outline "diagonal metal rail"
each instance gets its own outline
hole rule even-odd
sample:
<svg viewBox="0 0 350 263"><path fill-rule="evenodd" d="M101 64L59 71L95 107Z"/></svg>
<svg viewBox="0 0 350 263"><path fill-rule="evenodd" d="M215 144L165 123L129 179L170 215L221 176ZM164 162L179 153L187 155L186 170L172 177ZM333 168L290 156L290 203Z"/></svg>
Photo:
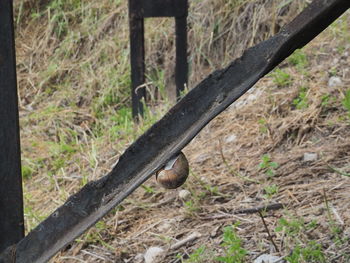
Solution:
<svg viewBox="0 0 350 263"><path fill-rule="evenodd" d="M222 70L215 71L194 88L161 119L127 149L111 172L99 180L89 183L69 199L16 245L10 247L0 255L0 262L45 262L62 248L84 232L143 183L172 156L180 151L211 120L247 91L262 77L270 71L293 52L296 48L301 48L315 37L350 7L350 0L315 0L289 24L282 29L277 35L249 49L239 58Z"/></svg>

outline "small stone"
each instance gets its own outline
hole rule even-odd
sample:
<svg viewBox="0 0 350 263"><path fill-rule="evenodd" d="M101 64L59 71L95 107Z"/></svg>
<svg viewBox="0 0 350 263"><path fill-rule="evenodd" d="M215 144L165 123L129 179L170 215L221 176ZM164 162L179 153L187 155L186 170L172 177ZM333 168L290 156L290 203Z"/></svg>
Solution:
<svg viewBox="0 0 350 263"><path fill-rule="evenodd" d="M167 222L166 222L164 223L163 223L157 227L158 231L162 233L166 232L173 226Z"/></svg>
<svg viewBox="0 0 350 263"><path fill-rule="evenodd" d="M144 262L144 258L143 254L139 253L141 254L137 254L134 258L134 261L132 262L139 263L143 263Z"/></svg>
<svg viewBox="0 0 350 263"><path fill-rule="evenodd" d="M335 66L339 64L339 59L338 58L334 58L332 62L330 63L334 66Z"/></svg>
<svg viewBox="0 0 350 263"><path fill-rule="evenodd" d="M333 76L329 78L328 83L328 87L335 87L340 86L342 85L342 81L341 78L340 78L336 76Z"/></svg>
<svg viewBox="0 0 350 263"><path fill-rule="evenodd" d="M261 255L257 258L255 259L253 263L279 263L286 262L280 258L279 257L267 254L263 254Z"/></svg>
<svg viewBox="0 0 350 263"><path fill-rule="evenodd" d="M31 106L33 105L28 105L24 107L26 108L25 109L31 112L35 109Z"/></svg>
<svg viewBox="0 0 350 263"><path fill-rule="evenodd" d="M183 189L184 190L180 190L179 193L179 198L183 200L186 200L190 198L191 196L191 195L190 191Z"/></svg>
<svg viewBox="0 0 350 263"><path fill-rule="evenodd" d="M208 184L209 183L210 183L209 179L205 176L201 176L200 179L201 181Z"/></svg>
<svg viewBox="0 0 350 263"><path fill-rule="evenodd" d="M228 143L235 141L237 137L237 136L233 134L231 135L230 135L225 138L225 142Z"/></svg>
<svg viewBox="0 0 350 263"><path fill-rule="evenodd" d="M144 255L144 257L145 263L151 263L160 262L160 261L164 255L164 249L163 249L159 247L152 247L148 248Z"/></svg>
<svg viewBox="0 0 350 263"><path fill-rule="evenodd" d="M164 233L170 230L176 222L176 220L174 219L169 219L171 220L167 220L159 224L159 226L157 228L158 231Z"/></svg>
<svg viewBox="0 0 350 263"><path fill-rule="evenodd" d="M218 232L221 227L222 226L218 226L214 228L210 233L210 237L214 238L215 237L218 235Z"/></svg>
<svg viewBox="0 0 350 263"><path fill-rule="evenodd" d="M304 162L308 162L315 161L319 158L318 157L317 153L304 153L303 160Z"/></svg>

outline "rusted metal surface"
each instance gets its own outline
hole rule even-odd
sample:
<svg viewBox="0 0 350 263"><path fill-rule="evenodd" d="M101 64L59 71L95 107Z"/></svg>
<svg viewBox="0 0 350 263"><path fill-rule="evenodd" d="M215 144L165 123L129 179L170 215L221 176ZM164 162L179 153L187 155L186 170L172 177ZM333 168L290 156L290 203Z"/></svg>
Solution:
<svg viewBox="0 0 350 263"><path fill-rule="evenodd" d="M0 251L11 245L16 243L23 238L24 234L23 211L22 188L20 160L20 148L17 97L16 69L13 22L12 9L12 0L1 0L0 3Z"/></svg>
<svg viewBox="0 0 350 263"><path fill-rule="evenodd" d="M127 149L111 172L100 180L88 183L77 193L69 198L64 205L60 207L16 245L16 253L14 257L9 251L0 255L0 262L9 262L5 260L14 260L19 263L26 262L45 262L62 248L84 232L143 183L168 160L188 144L205 125L253 86L257 81L269 72L296 49L300 48L315 37L350 7L350 0L316 0L308 7L277 35L247 50L241 57L234 61L227 67L212 73L192 90L182 99L161 119Z"/></svg>
<svg viewBox="0 0 350 263"><path fill-rule="evenodd" d="M133 117L137 119L138 117L143 115L143 108L142 99L146 100L146 92L145 87L142 87L145 81L145 59L144 36L144 18L151 17L175 17L176 52L175 81L177 98L180 98L181 91L183 91L188 79L187 44L187 20L188 4L187 0L129 0L129 13L130 35L130 50L132 89L132 107Z"/></svg>

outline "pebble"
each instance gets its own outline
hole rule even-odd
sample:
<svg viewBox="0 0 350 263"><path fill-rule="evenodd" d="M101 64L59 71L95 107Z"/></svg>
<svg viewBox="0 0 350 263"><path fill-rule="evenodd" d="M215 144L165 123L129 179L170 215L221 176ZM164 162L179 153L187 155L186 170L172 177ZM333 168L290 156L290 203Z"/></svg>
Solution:
<svg viewBox="0 0 350 263"><path fill-rule="evenodd" d="M137 254L134 258L134 261L132 262L137 263L143 263L144 262L144 258L143 254L139 253L141 254Z"/></svg>
<svg viewBox="0 0 350 263"><path fill-rule="evenodd" d="M184 190L180 190L178 196L179 194L179 198L183 200L186 200L190 198L191 196L191 195L190 191L183 189Z"/></svg>
<svg viewBox="0 0 350 263"><path fill-rule="evenodd" d="M164 233L170 230L176 222L176 220L174 219L168 219L170 220L166 220L159 224L159 226L157 228L158 231Z"/></svg>
<svg viewBox="0 0 350 263"><path fill-rule="evenodd" d="M163 256L165 251L162 248L158 247L151 247L149 248L148 248L144 255L144 257L145 263L151 263L160 262Z"/></svg>
<svg viewBox="0 0 350 263"><path fill-rule="evenodd" d="M339 59L338 58L334 58L332 62L332 65L335 66L339 64Z"/></svg>
<svg viewBox="0 0 350 263"><path fill-rule="evenodd" d="M315 161L319 158L318 157L317 153L304 153L303 157L303 161L306 162Z"/></svg>
<svg viewBox="0 0 350 263"><path fill-rule="evenodd" d="M201 181L208 184L209 183L210 183L209 179L205 176L201 176L200 179Z"/></svg>
<svg viewBox="0 0 350 263"><path fill-rule="evenodd" d="M342 81L341 78L340 78L336 76L333 76L329 78L328 83L328 87L335 87L340 86L342 85Z"/></svg>
<svg viewBox="0 0 350 263"><path fill-rule="evenodd" d="M267 254L263 254L261 255L257 258L255 259L253 263L281 263L286 261L283 260L279 257Z"/></svg>
<svg viewBox="0 0 350 263"><path fill-rule="evenodd" d="M235 141L237 137L237 136L233 134L231 135L230 135L225 138L225 142L228 143Z"/></svg>

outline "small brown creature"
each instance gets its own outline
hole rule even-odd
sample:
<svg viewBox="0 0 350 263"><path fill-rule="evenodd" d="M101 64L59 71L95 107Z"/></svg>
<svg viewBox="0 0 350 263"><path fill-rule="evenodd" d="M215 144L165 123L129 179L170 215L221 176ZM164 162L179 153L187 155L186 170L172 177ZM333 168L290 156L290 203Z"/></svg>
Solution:
<svg viewBox="0 0 350 263"><path fill-rule="evenodd" d="M157 182L165 188L168 189L173 189L177 188L183 184L186 180L188 176L189 172L189 165L186 157L181 151L179 154L169 160L162 169L159 170L156 174L156 178Z"/></svg>

